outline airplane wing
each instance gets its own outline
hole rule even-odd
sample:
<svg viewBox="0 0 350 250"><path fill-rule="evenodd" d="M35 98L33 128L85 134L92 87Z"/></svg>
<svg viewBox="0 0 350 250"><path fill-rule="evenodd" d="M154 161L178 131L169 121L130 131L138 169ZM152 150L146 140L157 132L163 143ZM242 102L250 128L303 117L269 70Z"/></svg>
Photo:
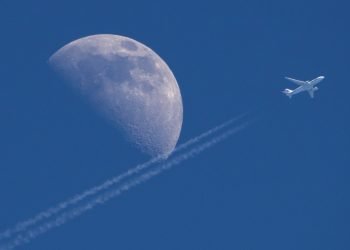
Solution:
<svg viewBox="0 0 350 250"><path fill-rule="evenodd" d="M286 77L284 78L300 86L302 86L306 84L306 82L304 81L297 80L292 78Z"/></svg>
<svg viewBox="0 0 350 250"><path fill-rule="evenodd" d="M308 92L311 98L314 98L314 91L310 90Z"/></svg>

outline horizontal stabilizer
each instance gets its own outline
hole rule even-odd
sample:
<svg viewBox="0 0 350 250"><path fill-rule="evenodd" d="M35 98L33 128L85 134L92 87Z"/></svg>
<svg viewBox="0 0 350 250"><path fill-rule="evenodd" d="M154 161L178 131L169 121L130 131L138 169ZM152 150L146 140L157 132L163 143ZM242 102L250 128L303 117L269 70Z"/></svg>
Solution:
<svg viewBox="0 0 350 250"><path fill-rule="evenodd" d="M281 92L287 95L287 96L291 98L293 91L289 89L286 89Z"/></svg>
<svg viewBox="0 0 350 250"><path fill-rule="evenodd" d="M293 91L289 89L286 89L282 91L283 93L288 94L292 93Z"/></svg>

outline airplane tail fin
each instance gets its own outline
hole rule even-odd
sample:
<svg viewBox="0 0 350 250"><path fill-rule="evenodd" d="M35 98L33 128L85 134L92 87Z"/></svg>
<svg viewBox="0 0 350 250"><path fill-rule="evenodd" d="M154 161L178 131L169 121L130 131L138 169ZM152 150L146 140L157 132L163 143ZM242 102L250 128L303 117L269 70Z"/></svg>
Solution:
<svg viewBox="0 0 350 250"><path fill-rule="evenodd" d="M290 98L292 97L292 93L293 91L289 89L286 89L281 92L285 94Z"/></svg>

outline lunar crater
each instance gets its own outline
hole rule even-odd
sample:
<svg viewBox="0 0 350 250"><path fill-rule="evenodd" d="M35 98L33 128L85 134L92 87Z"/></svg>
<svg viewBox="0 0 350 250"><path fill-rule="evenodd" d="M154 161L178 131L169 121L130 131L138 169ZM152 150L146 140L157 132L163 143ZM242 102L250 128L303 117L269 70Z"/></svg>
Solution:
<svg viewBox="0 0 350 250"><path fill-rule="evenodd" d="M134 42L130 41L121 41L121 45L122 47L132 51L136 51L138 48L138 47Z"/></svg>

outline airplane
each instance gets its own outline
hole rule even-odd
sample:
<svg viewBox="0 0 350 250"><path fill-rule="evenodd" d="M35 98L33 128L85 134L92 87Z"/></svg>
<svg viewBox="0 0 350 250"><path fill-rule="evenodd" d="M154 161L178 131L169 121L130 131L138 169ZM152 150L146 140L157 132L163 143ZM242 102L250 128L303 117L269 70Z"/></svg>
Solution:
<svg viewBox="0 0 350 250"><path fill-rule="evenodd" d="M311 98L314 98L314 92L318 90L318 88L314 86L322 81L325 77L324 76L320 76L310 81L305 81L297 80L292 78L286 77L284 78L286 79L298 85L300 86L294 90L286 89L281 92L285 94L290 98L294 95L307 90Z"/></svg>

